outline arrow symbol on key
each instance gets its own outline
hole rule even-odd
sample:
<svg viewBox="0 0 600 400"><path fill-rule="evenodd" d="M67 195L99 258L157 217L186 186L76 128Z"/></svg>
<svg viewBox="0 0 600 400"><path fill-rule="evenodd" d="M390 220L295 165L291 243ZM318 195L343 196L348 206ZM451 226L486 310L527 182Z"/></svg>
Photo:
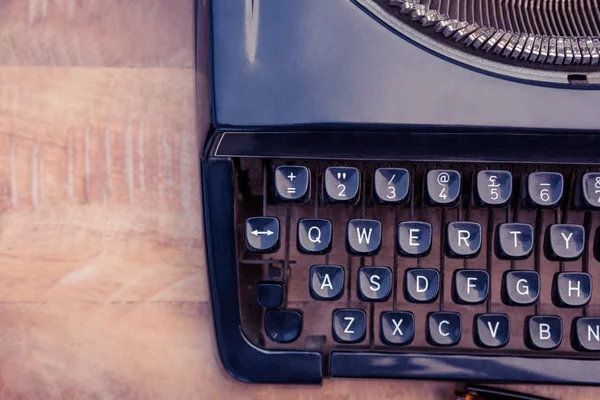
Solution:
<svg viewBox="0 0 600 400"><path fill-rule="evenodd" d="M274 232L270 230L264 231L255 230L251 232L253 235L257 236L261 235L265 235L269 236L273 234L274 234Z"/></svg>

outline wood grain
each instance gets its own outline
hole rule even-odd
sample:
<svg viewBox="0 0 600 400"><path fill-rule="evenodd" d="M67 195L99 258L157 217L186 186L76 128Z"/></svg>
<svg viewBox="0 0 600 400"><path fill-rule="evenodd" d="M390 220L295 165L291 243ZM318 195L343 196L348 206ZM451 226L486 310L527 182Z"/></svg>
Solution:
<svg viewBox="0 0 600 400"><path fill-rule="evenodd" d="M198 146L208 122L206 44L198 54L199 71L194 71L193 0L0 0L0 399L181 399L196 398L305 399L316 398L339 399L449 399L455 383L393 381L327 380L320 386L247 385L236 381L222 370L215 349L206 278L199 191ZM597 389L529 387L520 388L559 398L596 398L600 393ZM205 1L199 5L205 17Z"/></svg>

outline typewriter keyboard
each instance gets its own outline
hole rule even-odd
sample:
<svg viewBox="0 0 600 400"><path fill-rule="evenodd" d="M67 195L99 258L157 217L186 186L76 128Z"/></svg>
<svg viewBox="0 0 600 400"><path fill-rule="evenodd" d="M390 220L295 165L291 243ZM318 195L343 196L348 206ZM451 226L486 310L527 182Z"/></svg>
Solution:
<svg viewBox="0 0 600 400"><path fill-rule="evenodd" d="M581 166L509 164L460 164L406 163L240 159L235 161L235 179L239 291L243 331L252 343L268 349L292 349L318 351L327 356L332 350L392 352L551 356L574 358L593 358L600 349L600 296L593 292L600 289L600 172Z"/></svg>

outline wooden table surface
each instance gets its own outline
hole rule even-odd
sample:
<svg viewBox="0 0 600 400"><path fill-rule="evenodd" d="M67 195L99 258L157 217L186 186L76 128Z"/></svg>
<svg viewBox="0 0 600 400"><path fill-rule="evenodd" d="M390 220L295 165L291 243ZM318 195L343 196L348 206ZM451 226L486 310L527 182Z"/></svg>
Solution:
<svg viewBox="0 0 600 400"><path fill-rule="evenodd" d="M206 399L210 398L295 399L319 398L336 399L450 399L455 384L438 382L327 380L320 386L247 385L237 382L222 370L216 354L208 293L199 196L198 147L207 125L207 85L205 44L200 49L197 76L194 69L194 0L0 0L0 399ZM598 398L599 389L539 386L518 388L557 398Z"/></svg>

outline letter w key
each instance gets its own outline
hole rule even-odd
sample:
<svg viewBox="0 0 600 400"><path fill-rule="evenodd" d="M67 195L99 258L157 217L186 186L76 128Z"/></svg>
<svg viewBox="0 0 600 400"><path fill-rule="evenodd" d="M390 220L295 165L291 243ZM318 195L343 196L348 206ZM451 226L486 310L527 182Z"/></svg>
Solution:
<svg viewBox="0 0 600 400"><path fill-rule="evenodd" d="M360 255L372 255L378 253L381 245L381 224L378 220L362 219L353 219L348 222L346 229L346 246L348 253Z"/></svg>

